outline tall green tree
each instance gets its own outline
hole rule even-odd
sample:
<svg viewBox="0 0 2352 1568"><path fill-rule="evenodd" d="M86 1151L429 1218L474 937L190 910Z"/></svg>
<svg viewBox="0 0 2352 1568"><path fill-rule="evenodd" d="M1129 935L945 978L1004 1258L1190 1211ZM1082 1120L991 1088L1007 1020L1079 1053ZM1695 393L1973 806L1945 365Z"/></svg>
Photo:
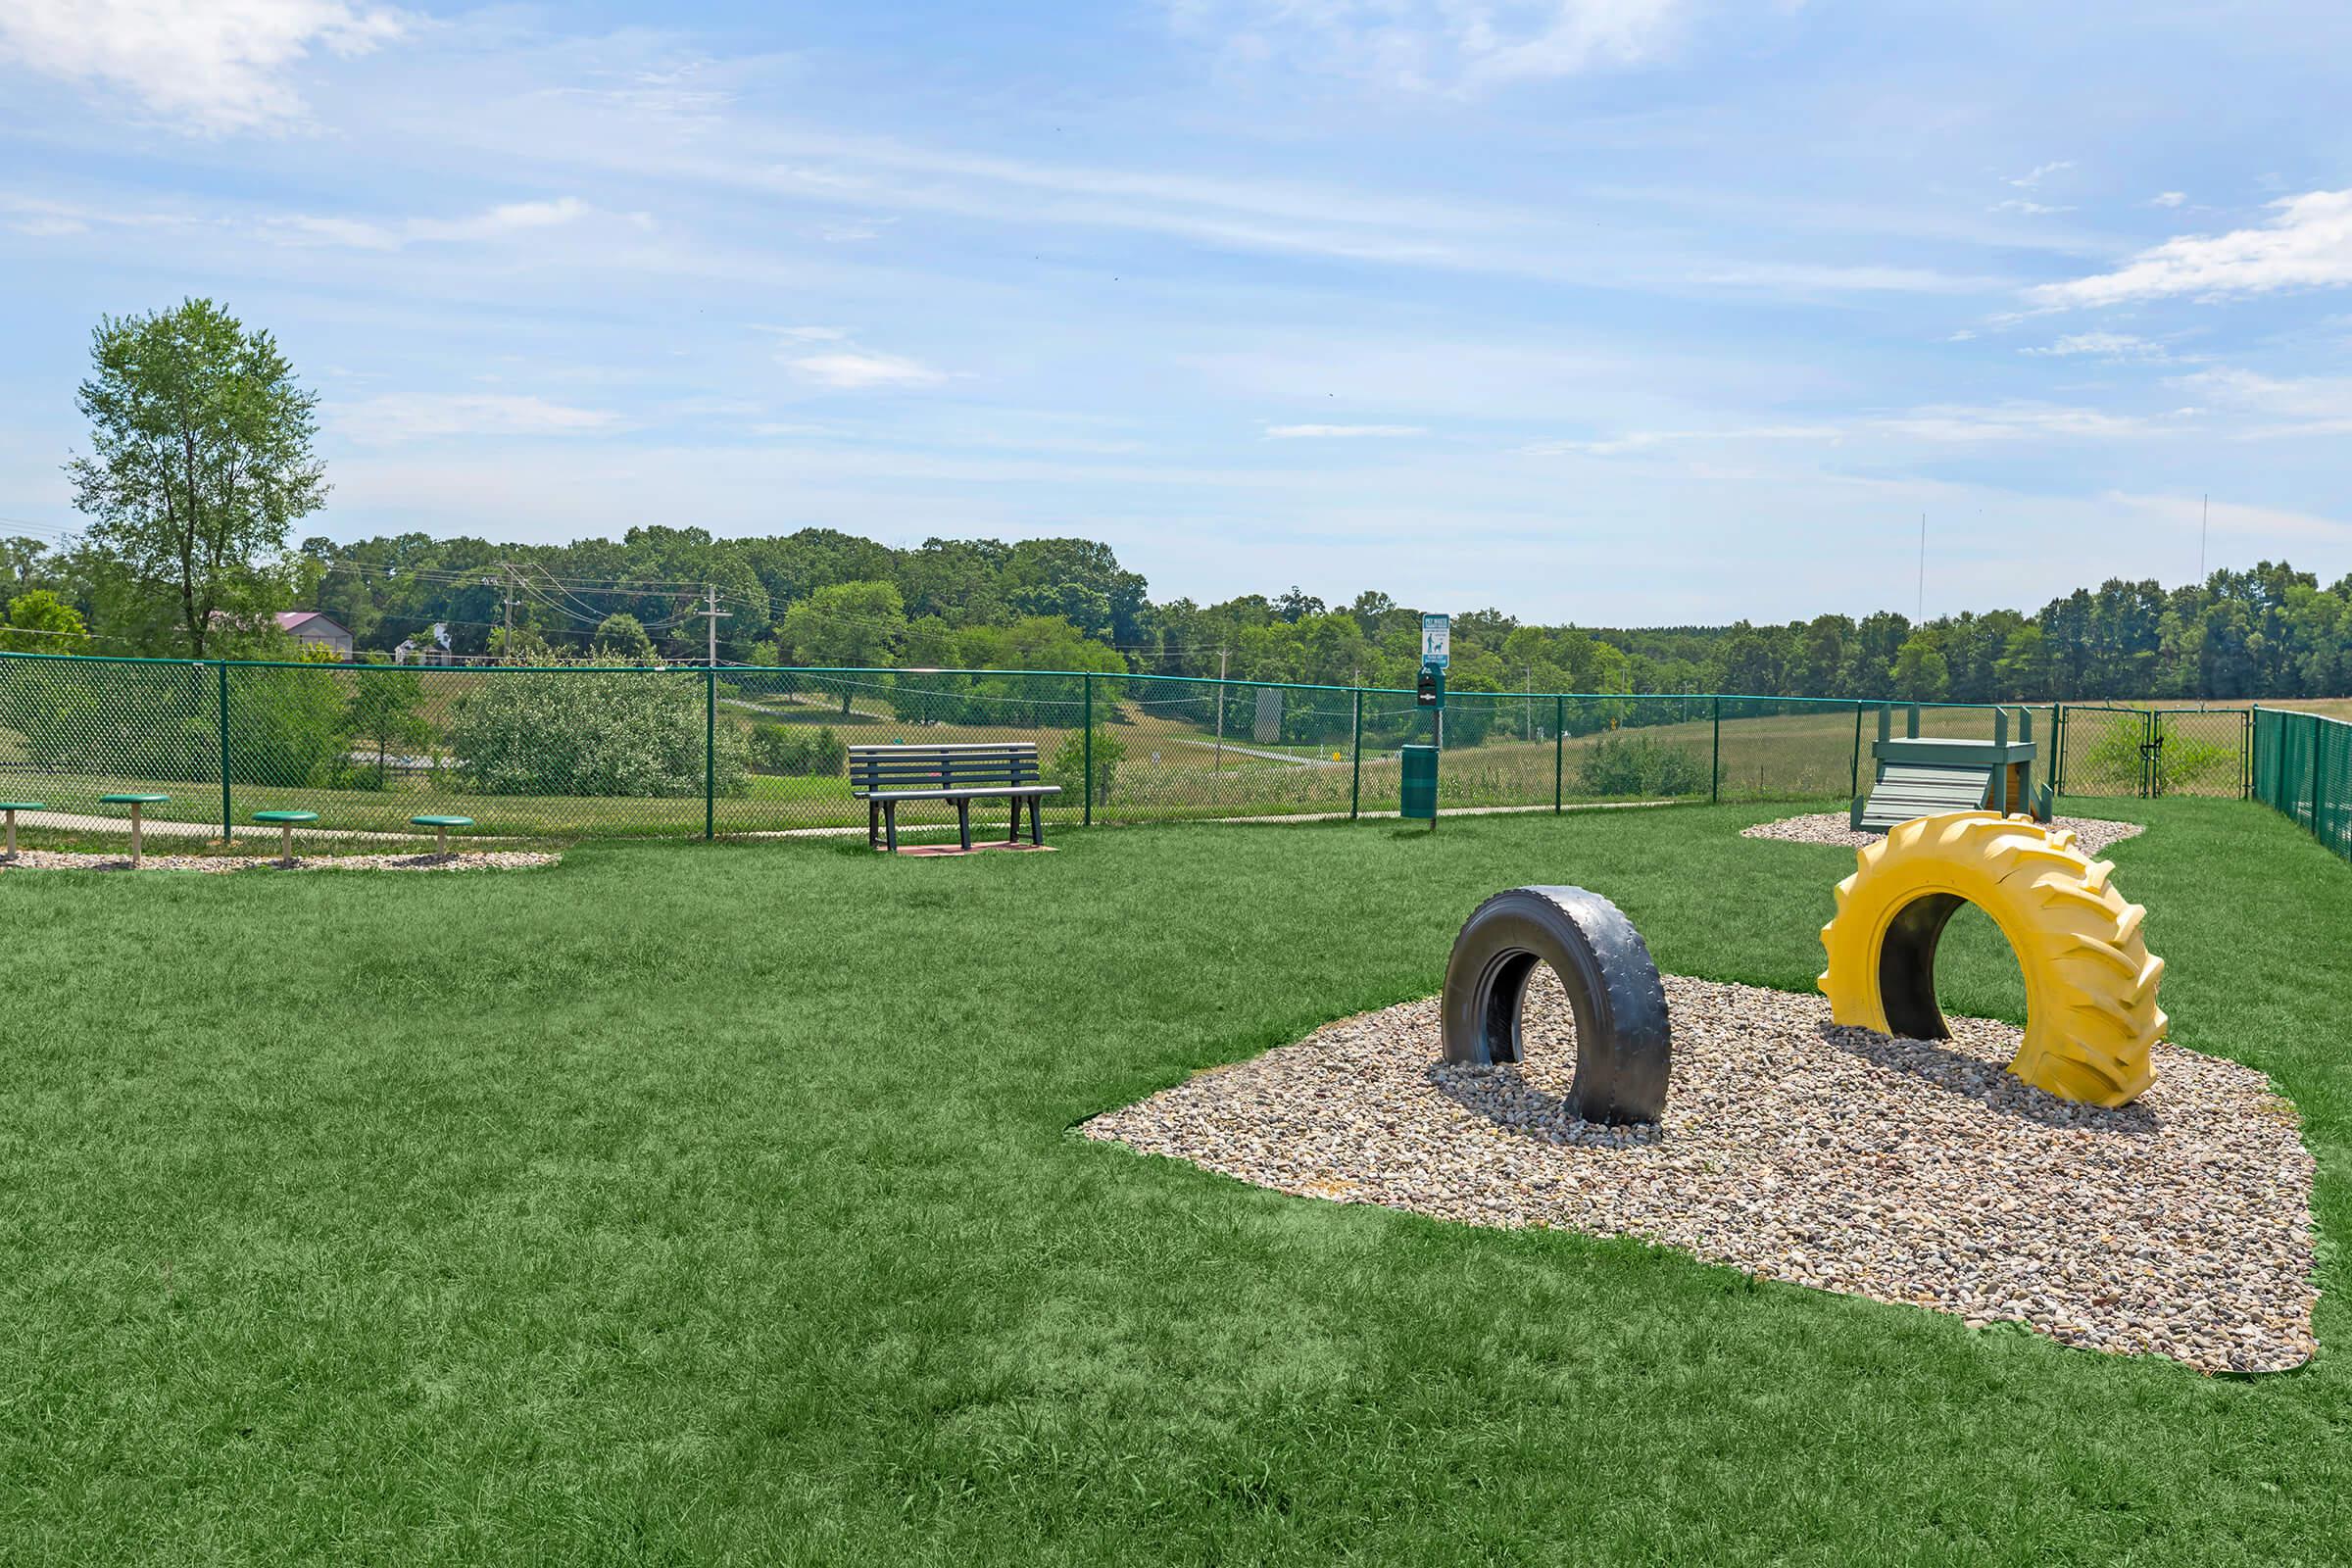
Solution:
<svg viewBox="0 0 2352 1568"><path fill-rule="evenodd" d="M78 611L47 590L33 590L9 600L4 617L0 617L0 651L63 654L86 653L91 643Z"/></svg>
<svg viewBox="0 0 2352 1568"><path fill-rule="evenodd" d="M885 581L855 581L828 585L791 608L781 623L781 638L796 664L858 668L885 666L895 658L906 632L904 603L896 585ZM850 687L843 686L842 712L851 711Z"/></svg>
<svg viewBox="0 0 2352 1568"><path fill-rule="evenodd" d="M294 521L320 508L327 493L323 465L314 453L317 394L303 388L270 334L245 325L211 300L190 299L172 311L102 319L92 336L93 374L80 385L76 407L92 423L91 452L68 463L77 508L95 520L86 535L90 545L143 591L170 596L190 656L204 658L217 611L235 618L261 614L284 602L288 536Z"/></svg>

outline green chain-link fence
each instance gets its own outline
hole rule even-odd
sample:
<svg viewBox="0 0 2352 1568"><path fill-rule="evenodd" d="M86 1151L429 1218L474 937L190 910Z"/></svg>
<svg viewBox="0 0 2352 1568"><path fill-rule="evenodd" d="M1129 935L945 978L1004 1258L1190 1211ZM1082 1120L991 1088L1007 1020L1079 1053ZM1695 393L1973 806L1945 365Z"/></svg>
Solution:
<svg viewBox="0 0 2352 1568"><path fill-rule="evenodd" d="M1117 674L855 669L514 667L427 668L371 664L202 662L0 655L0 796L43 802L25 827L54 841L119 838L124 812L102 797L131 791L171 796L146 811L159 845L274 837L251 820L257 810L316 811L307 839L318 847L389 849L417 842L416 815L468 815L474 836L514 843L610 837L864 831L865 808L850 794L844 756L851 745L1020 741L1036 746L1045 777L1063 788L1045 814L1056 824L1394 813L1402 744L1442 744L1444 808L1537 810L1634 801L1840 801L1869 786L1877 703L1682 694L1613 695L1450 692L1441 716L1405 691ZM2035 734L2068 794L2244 793L2246 714L2076 708L2033 710ZM1921 705L1920 734L1989 739L1989 706ZM909 804L901 826L915 835L952 829L951 807Z"/></svg>
<svg viewBox="0 0 2352 1568"><path fill-rule="evenodd" d="M2352 860L2352 724L2312 713L2257 707L2253 711L2252 795L2310 830L2321 842L2336 854Z"/></svg>
<svg viewBox="0 0 2352 1568"><path fill-rule="evenodd" d="M2242 799L2249 791L2250 710L2246 709L2159 709L2069 704L2062 707L2058 768L2062 791L2073 795L2153 798L2170 794Z"/></svg>

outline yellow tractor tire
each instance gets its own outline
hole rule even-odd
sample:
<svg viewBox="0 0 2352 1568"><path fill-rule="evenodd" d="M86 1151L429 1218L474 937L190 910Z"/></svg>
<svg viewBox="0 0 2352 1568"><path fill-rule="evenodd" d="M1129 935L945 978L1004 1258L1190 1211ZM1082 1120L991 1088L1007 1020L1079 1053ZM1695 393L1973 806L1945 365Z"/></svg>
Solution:
<svg viewBox="0 0 2352 1568"><path fill-rule="evenodd" d="M2125 902L2111 883L2112 862L2092 861L2075 848L2073 834L2021 817L1975 809L1898 823L1881 841L1857 850L1857 870L1837 887L1837 914L1821 933L1829 963L1819 982L1837 1023L1916 1039L1949 1038L1933 984L1936 945L1949 916L1966 903L1989 915L2013 949L2026 984L2028 1017L2024 1040L2009 1068L2021 1080L2068 1100L2112 1107L2132 1102L2153 1083L2150 1048L2166 1035L2167 1019L2155 1001L2164 961L2148 954L2142 934L2144 907Z"/></svg>

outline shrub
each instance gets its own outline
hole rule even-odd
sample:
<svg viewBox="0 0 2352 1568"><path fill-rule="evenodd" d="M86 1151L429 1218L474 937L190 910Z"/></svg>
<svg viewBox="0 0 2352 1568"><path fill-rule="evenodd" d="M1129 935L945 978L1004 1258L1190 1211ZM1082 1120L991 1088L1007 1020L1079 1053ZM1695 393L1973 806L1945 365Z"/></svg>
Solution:
<svg viewBox="0 0 2352 1568"><path fill-rule="evenodd" d="M1603 737L1585 753L1579 763L1579 782L1585 793L1597 796L1672 797L1699 793L1707 788L1706 770L1691 752L1645 736L1630 737Z"/></svg>
<svg viewBox="0 0 2352 1568"><path fill-rule="evenodd" d="M816 777L841 775L846 765L846 746L830 726L812 730L800 726L761 721L751 728L750 751L754 766L763 771L794 776Z"/></svg>
<svg viewBox="0 0 2352 1568"><path fill-rule="evenodd" d="M1045 781L1061 786L1064 802L1082 803L1086 800L1087 733L1081 730L1070 732L1058 746L1044 769ZM1126 750L1125 741L1099 724L1092 732L1093 803L1100 806L1110 802L1116 771Z"/></svg>
<svg viewBox="0 0 2352 1568"><path fill-rule="evenodd" d="M663 798L696 797L704 792L706 712L702 680L660 672L556 669L492 671L457 700L447 733L448 750L456 757L459 787L477 794ZM717 793L734 796L748 792L747 744L738 726L718 726L713 768Z"/></svg>

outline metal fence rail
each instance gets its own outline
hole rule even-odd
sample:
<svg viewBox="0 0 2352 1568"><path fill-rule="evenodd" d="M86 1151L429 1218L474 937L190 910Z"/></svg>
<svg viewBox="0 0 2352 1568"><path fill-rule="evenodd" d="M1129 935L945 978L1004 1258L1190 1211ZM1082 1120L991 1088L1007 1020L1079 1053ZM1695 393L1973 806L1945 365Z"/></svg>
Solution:
<svg viewBox="0 0 2352 1568"><path fill-rule="evenodd" d="M101 798L133 791L172 797L146 810L151 832L188 844L262 836L255 810L314 810L311 842L387 848L428 837L412 816L469 815L475 837L521 841L863 831L865 808L849 794L843 752L852 743L1030 742L1060 794L1046 815L1064 824L1391 813L1398 802L1400 745L1440 743L1446 808L1553 809L1623 801L1839 801L1869 786L1872 701L1672 694L1449 693L1441 716L1398 690L1060 671L559 666L448 668L311 662L235 662L0 654L0 796L43 801L25 824L37 838L108 837L124 814ZM2063 706L2035 712L2049 771L2069 794L2245 793L2248 715ZM1989 705L1920 704L1922 734L1989 738L1995 711ZM950 807L910 804L900 820L914 835L952 827Z"/></svg>
<svg viewBox="0 0 2352 1568"><path fill-rule="evenodd" d="M2252 795L2308 829L2321 843L2339 856L2352 860L2352 724L2314 713L2258 707L2252 711Z"/></svg>

